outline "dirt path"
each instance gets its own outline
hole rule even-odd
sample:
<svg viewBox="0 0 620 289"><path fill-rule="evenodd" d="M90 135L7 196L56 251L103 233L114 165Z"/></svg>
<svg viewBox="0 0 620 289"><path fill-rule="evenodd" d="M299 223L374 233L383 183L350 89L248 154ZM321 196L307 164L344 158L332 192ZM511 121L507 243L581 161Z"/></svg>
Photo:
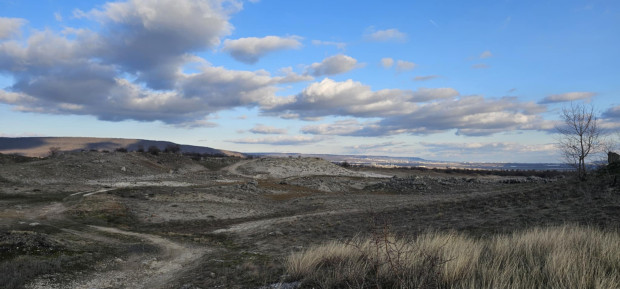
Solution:
<svg viewBox="0 0 620 289"><path fill-rule="evenodd" d="M186 269L206 253L207 249L192 248L155 235L131 232L109 227L89 226L97 231L106 233L130 236L144 240L161 248L160 252L156 254L147 254L131 257L127 260L117 258L112 261L114 269L110 270L100 270L67 283L49 279L38 279L26 287L30 289L59 288L137 288L168 288L167 284L171 281L182 271ZM93 235L90 233L82 232L87 235ZM91 239L91 236L84 236Z"/></svg>
<svg viewBox="0 0 620 289"><path fill-rule="evenodd" d="M501 194L511 193L511 191L501 192L490 191L488 192L480 192L456 194L450 195L448 199L445 195L426 195L383 203L380 208L372 208L372 205L365 208L363 204L352 204L354 208L331 210L280 217L270 218L251 221L235 224L229 227L216 230L212 233L240 233L251 232L270 229L272 227L283 223L297 221L306 218L324 216L332 216L345 215L378 210L382 212L401 209L409 207L433 204L458 202L481 198L485 198L489 196Z"/></svg>
<svg viewBox="0 0 620 289"><path fill-rule="evenodd" d="M242 160L224 168L222 169L234 175L240 176L242 177L254 179L257 176L252 176L243 174L238 171L238 168L242 165L246 164L250 162L250 160Z"/></svg>

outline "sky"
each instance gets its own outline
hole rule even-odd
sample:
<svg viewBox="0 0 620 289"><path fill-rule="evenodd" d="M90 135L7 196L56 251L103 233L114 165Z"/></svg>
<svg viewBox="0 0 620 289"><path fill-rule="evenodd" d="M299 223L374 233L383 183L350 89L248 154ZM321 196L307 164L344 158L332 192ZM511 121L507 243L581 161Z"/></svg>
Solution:
<svg viewBox="0 0 620 289"><path fill-rule="evenodd" d="M136 138L168 141L245 152L280 152L409 156L435 160L482 162L561 162L555 130L562 108L581 102L595 107L601 127L610 132L620 127L620 1L610 0L548 0L422 1L158 0L100 1L57 0L0 0L0 136L70 136Z"/></svg>

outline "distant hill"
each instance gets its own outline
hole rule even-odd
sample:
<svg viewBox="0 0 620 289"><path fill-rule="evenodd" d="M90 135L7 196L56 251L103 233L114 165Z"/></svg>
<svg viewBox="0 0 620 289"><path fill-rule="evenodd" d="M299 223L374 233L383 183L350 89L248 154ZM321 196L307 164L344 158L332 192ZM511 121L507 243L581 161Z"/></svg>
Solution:
<svg viewBox="0 0 620 289"><path fill-rule="evenodd" d="M221 154L229 156L233 156L244 157L242 153L199 146L187 145L182 145L166 141L158 141L138 139L106 138L70 137L24 137L16 138L0 137L0 153L5 154L16 154L33 157L43 157L48 155L51 148L57 148L62 152L70 152L86 150L104 150L113 151L119 148L124 148L130 151L135 151L142 147L145 151L151 146L155 146L162 150L171 145L179 145L181 152L188 152L204 154Z"/></svg>
<svg viewBox="0 0 620 289"><path fill-rule="evenodd" d="M417 157L398 157L384 156L362 155L342 155L320 154L290 153L247 153L251 156L288 157L318 157L336 163L346 162L352 165L377 166L384 167L420 167L441 169L452 168L482 170L558 170L562 171L574 169L566 164L558 163L499 163L467 162L445 161L428 160Z"/></svg>
<svg viewBox="0 0 620 289"><path fill-rule="evenodd" d="M363 163L365 164L374 162L389 163L401 163L414 162L425 161L427 160L417 157L397 157L385 156L363 155L345 155L323 154L292 153L248 153L248 155L262 156L279 157L295 157L299 156L306 157L316 157L330 161L335 162L341 162L346 161L352 163Z"/></svg>

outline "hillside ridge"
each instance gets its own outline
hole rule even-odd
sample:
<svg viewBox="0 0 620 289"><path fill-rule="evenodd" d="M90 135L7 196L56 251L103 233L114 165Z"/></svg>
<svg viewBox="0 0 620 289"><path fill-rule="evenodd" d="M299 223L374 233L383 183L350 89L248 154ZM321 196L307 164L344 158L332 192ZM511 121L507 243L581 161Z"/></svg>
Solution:
<svg viewBox="0 0 620 289"><path fill-rule="evenodd" d="M0 153L5 154L15 154L32 157L43 157L48 156L51 148L57 148L62 152L71 152L87 150L105 150L112 151L119 148L124 148L130 151L134 151L140 148L147 149L152 146L155 146L162 150L171 145L179 145L181 152L187 152L205 154L235 156L243 158L244 154L237 152L200 146L178 144L170 141L162 141L138 139L112 138L80 137L18 137L14 138L8 137L0 137Z"/></svg>

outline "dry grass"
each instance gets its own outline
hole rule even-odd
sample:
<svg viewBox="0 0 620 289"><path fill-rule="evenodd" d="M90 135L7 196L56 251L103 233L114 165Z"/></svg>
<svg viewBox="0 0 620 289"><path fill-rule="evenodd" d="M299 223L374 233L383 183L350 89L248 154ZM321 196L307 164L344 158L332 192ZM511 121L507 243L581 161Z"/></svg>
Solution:
<svg viewBox="0 0 620 289"><path fill-rule="evenodd" d="M333 288L620 288L620 232L605 232L597 229L566 225L561 227L532 229L527 231L478 240L459 234L431 233L412 239L398 239L386 234L364 239L356 239L350 242L332 242L290 255L286 261L289 276L296 280L303 280L304 287Z"/></svg>

